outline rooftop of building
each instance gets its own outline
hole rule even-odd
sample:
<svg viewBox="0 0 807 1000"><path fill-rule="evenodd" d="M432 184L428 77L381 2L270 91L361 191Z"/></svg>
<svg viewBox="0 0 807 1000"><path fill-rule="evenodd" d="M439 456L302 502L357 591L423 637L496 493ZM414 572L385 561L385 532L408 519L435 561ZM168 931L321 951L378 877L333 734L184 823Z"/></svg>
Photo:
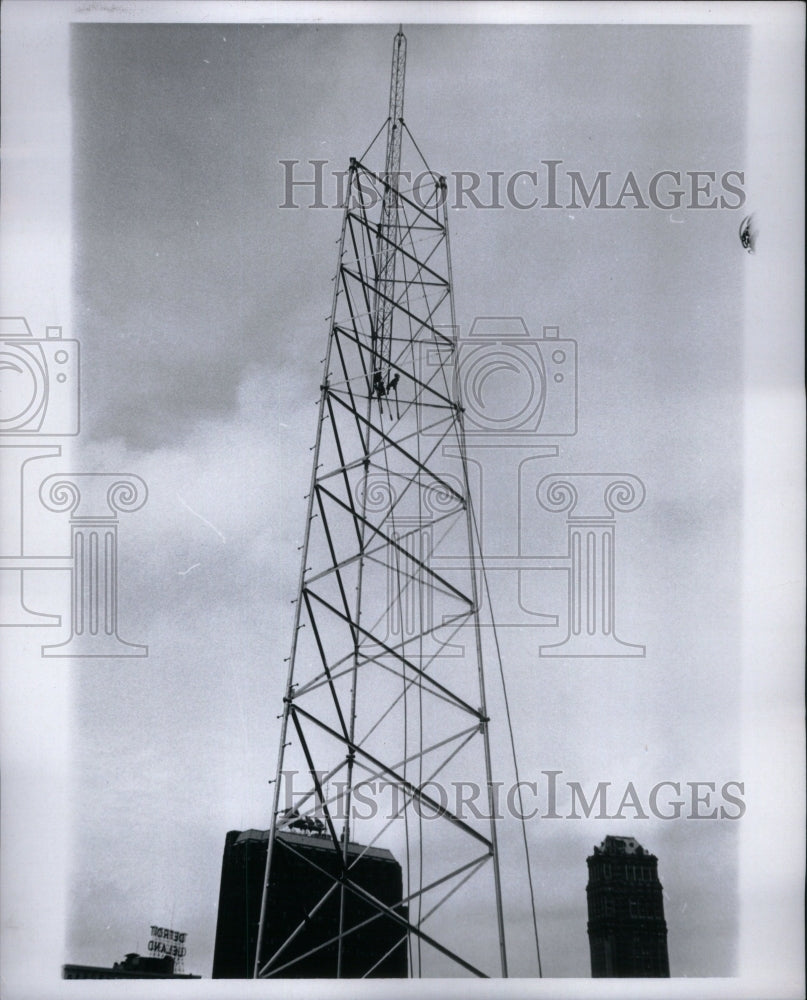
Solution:
<svg viewBox="0 0 807 1000"><path fill-rule="evenodd" d="M175 971L174 959L168 956L160 958L141 956L137 953L127 953L123 961L114 963L111 967L92 966L74 963L65 964L62 968L63 979L200 979L199 975Z"/></svg>
<svg viewBox="0 0 807 1000"><path fill-rule="evenodd" d="M653 856L641 846L635 838L623 836L609 836L605 837L603 841L599 847L594 846L594 855L630 855L641 856L652 858Z"/></svg>
<svg viewBox="0 0 807 1000"><path fill-rule="evenodd" d="M312 847L323 851L335 851L336 848L328 830L299 833L285 829L277 832L276 836L292 846ZM356 855L361 854L365 857L380 859L390 861L395 861L394 855L388 849L370 846L366 847L358 843L348 841L348 855ZM239 833L234 843L238 844L250 841L267 841L269 836L269 830L248 829Z"/></svg>

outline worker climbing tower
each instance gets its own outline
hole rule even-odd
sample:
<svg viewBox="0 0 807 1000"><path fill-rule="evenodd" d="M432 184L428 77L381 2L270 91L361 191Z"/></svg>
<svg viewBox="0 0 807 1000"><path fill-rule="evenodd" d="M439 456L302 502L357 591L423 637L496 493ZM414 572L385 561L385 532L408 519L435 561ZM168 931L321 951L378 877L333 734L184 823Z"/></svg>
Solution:
<svg viewBox="0 0 807 1000"><path fill-rule="evenodd" d="M359 972L353 943L374 920L395 928L391 949L405 947L410 976L507 975L507 970L482 648L483 573L464 448L463 411L455 376L456 336L444 178L431 172L403 119L406 38L400 29L394 39L388 120L364 156L350 160L328 336L285 696L254 973L256 977L293 976L295 964L324 949L336 954L335 975L376 975L386 956L371 954ZM317 873L318 899L285 907L285 924L275 919L279 902L271 894L284 853ZM401 898L383 897L363 875L362 862L383 847L403 869ZM371 168L379 138L387 132L383 171Z"/></svg>

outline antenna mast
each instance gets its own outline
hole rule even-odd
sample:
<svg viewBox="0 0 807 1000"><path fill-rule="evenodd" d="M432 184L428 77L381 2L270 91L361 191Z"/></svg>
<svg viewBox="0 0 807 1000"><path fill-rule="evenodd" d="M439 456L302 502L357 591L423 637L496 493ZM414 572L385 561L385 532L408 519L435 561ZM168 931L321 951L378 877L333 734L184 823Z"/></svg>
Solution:
<svg viewBox="0 0 807 1000"><path fill-rule="evenodd" d="M406 58L406 38L400 25L394 40L387 126L387 137L384 179L386 183L379 226L379 241L380 259L378 263L378 287L375 300L373 333L376 362L374 366L374 381L377 374L384 376L383 368L389 361L390 339L394 301L395 276L397 251L395 238L398 226L398 187L400 178Z"/></svg>

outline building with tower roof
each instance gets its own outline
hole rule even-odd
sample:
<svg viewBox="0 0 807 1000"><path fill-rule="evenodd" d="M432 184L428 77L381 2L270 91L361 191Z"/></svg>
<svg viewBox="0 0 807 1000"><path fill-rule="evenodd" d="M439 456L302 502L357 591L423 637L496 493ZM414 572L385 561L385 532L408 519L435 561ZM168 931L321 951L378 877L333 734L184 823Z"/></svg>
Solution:
<svg viewBox="0 0 807 1000"><path fill-rule="evenodd" d="M587 888L588 908L588 930L593 977L670 977L666 932L663 903L663 888L658 876L658 858L645 850L633 837L606 836L602 843L587 860L589 876Z"/></svg>

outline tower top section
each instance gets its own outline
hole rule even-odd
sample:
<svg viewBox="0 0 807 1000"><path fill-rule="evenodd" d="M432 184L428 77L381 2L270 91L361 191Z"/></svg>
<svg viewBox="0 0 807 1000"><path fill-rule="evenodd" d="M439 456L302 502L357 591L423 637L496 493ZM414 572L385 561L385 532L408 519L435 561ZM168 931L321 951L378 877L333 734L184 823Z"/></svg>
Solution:
<svg viewBox="0 0 807 1000"><path fill-rule="evenodd" d="M394 38L390 88L389 115L391 122L396 123L403 115L406 56L406 38L400 25L399 29Z"/></svg>
<svg viewBox="0 0 807 1000"><path fill-rule="evenodd" d="M385 168L387 178L397 175L400 169L401 134L403 118L406 62L406 38L400 25L394 38L390 86L387 134L386 163Z"/></svg>

